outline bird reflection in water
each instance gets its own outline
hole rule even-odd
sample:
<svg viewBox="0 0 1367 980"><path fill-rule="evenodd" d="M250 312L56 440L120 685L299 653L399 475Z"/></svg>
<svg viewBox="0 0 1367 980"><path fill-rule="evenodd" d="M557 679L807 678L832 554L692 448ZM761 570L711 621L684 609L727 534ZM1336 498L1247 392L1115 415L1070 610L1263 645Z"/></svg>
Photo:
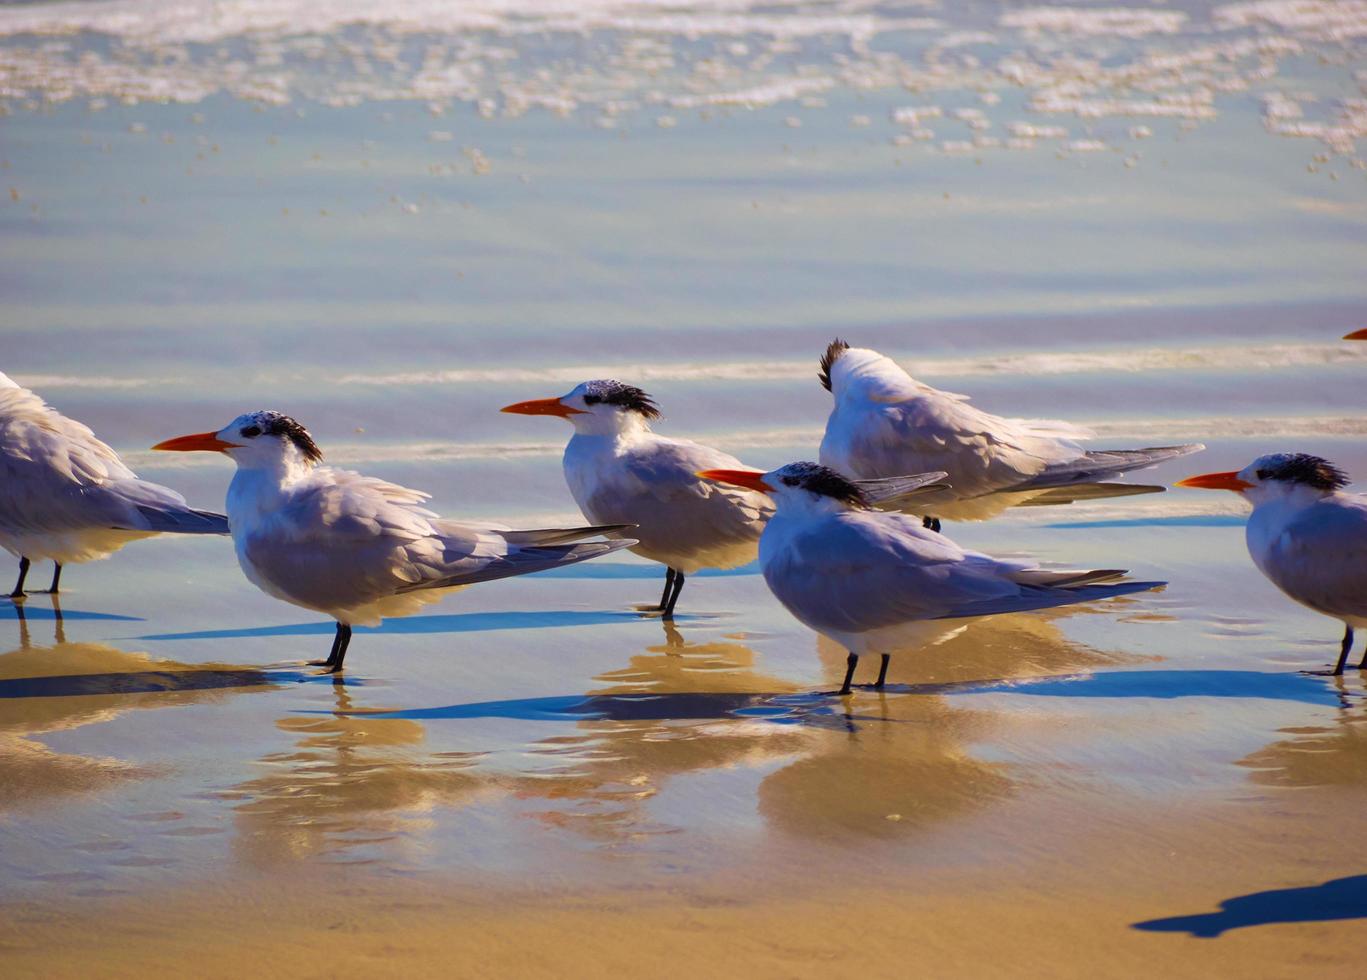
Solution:
<svg viewBox="0 0 1367 980"><path fill-rule="evenodd" d="M327 714L292 715L276 722L279 729L296 740L291 750L265 756L259 763L267 772L222 795L235 801L236 847L250 863L267 868L284 861L319 860L332 863L370 863L382 851L391 863L396 851L432 825L431 810L467 803L484 793L497 793L497 780L474 769L483 752L424 752L425 728L417 721L376 717L356 712L347 686L332 684L335 711Z"/></svg>
<svg viewBox="0 0 1367 980"><path fill-rule="evenodd" d="M852 701L810 691L757 667L758 655L737 636L695 640L666 623L664 642L647 647L624 667L599 676L604 685L584 694L379 712L355 711L341 691L335 716L288 719L279 725L302 736L297 751L265 760L280 771L242 787L251 799L238 810L248 831L269 841L266 859L347 849L356 840L397 840L434 806L464 802L484 792L510 792L536 821L606 846L642 846L692 825L687 794L674 794L666 807L650 805L667 783L684 775L758 770L760 813L773 824L791 832L883 834L922 827L980 809L1012 791L1009 766L977 758L972 746L993 736L997 716L951 704L942 695L1007 678L1111 665L1127 659L1067 639L1056 623L1079 609L981 619L955 632L925 657L905 657L882 694L858 691ZM491 719L574 724L517 750L518 768L512 772L474 753L442 759L419 752L425 723ZM823 640L819 648L826 678L834 680L843 668L844 653Z"/></svg>
<svg viewBox="0 0 1367 980"><path fill-rule="evenodd" d="M631 657L629 666L599 676L607 685L589 693L590 703L605 710L578 723L574 733L546 737L533 745L532 754L549 765L542 773L519 782L519 795L526 801L542 801L535 816L547 825L568 829L600 843L629 842L638 844L684 828L652 812L648 804L669 780L689 773L770 765L808 750L815 735L811 724L773 724L773 720L829 722L835 715L824 702L800 694L794 684L756 669L756 652L736 639L689 641L675 626L665 623L665 642ZM639 702L644 710L633 714L631 704Z"/></svg>
<svg viewBox="0 0 1367 980"><path fill-rule="evenodd" d="M153 658L150 654L127 652L99 642L67 642L64 621L56 598L52 596L54 643L34 646L32 634L42 620L19 615L19 648L0 654L0 760L5 776L5 792L0 795L0 810L31 805L62 795L94 791L149 774L139 765L110 757L58 752L37 739L41 736L111 721L130 710L179 706L221 699L231 694L269 689L273 676L257 669L219 665L193 665Z"/></svg>
<svg viewBox="0 0 1367 980"><path fill-rule="evenodd" d="M1259 785L1298 788L1331 787L1367 788L1367 710L1358 702L1352 709L1334 712L1331 724L1284 729L1283 733L1292 737L1272 743L1242 759L1238 764L1251 770L1251 780Z"/></svg>
<svg viewBox="0 0 1367 980"><path fill-rule="evenodd" d="M772 826L797 836L835 841L871 837L894 837L928 829L979 812L1012 793L1017 782L1010 765L978 757L972 747L996 739L1001 722L995 714L966 708L941 696L990 681L1115 664L1124 657L1103 652L1066 638L1056 621L1083 612L1077 608L980 618L946 632L936 645L917 654L893 658L889 680L882 692L856 690L855 707L865 715L877 714L885 724L861 724L847 738L824 738L804 757L766 777L759 789L759 810ZM833 641L818 636L817 648L825 681L837 686L846 669L846 651Z"/></svg>

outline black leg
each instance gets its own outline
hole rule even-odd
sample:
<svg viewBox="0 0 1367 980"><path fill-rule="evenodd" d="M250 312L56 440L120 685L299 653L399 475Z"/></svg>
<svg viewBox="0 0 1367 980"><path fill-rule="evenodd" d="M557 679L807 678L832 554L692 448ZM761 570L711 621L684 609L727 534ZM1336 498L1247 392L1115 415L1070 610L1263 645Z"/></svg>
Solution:
<svg viewBox="0 0 1367 980"><path fill-rule="evenodd" d="M1339 658L1335 667L1331 674L1333 676L1341 675L1343 671L1347 657L1352 647L1354 636L1354 632L1351 626L1346 625Z"/></svg>
<svg viewBox="0 0 1367 980"><path fill-rule="evenodd" d="M327 667L331 667L338 662L338 655L339 647L341 646L344 626L340 622L337 623L333 641L328 658L324 661L308 661L311 665Z"/></svg>
<svg viewBox="0 0 1367 980"><path fill-rule="evenodd" d="M351 637L352 629L350 625L339 623L337 633L332 661L327 672L336 674L342 671L343 663Z"/></svg>
<svg viewBox="0 0 1367 980"><path fill-rule="evenodd" d="M59 563L54 562L54 572L48 594L53 595L59 594L59 584L63 566Z"/></svg>
<svg viewBox="0 0 1367 980"><path fill-rule="evenodd" d="M930 516L923 516L923 527L937 533L941 532L941 522L938 518Z"/></svg>
<svg viewBox="0 0 1367 980"><path fill-rule="evenodd" d="M674 583L676 572L671 566L667 570L664 588L660 601L657 607L658 611L663 611L667 608L668 602Z"/></svg>
<svg viewBox="0 0 1367 980"><path fill-rule="evenodd" d="M663 618L669 620L673 619L674 610L685 581L685 575L680 571L675 570L675 575L673 591L664 609Z"/></svg>
<svg viewBox="0 0 1367 980"><path fill-rule="evenodd" d="M874 688L879 690L883 689L890 661L890 654L884 652L882 656L880 669L877 680L874 685Z"/></svg>
<svg viewBox="0 0 1367 980"><path fill-rule="evenodd" d="M30 566L30 560L26 557L21 556L19 567L19 576L13 591L10 595L11 598L20 598L24 596L24 585Z"/></svg>
<svg viewBox="0 0 1367 980"><path fill-rule="evenodd" d="M847 669L843 684L839 692L840 695L847 695L851 693L851 684L858 660L858 655L852 652L847 655Z"/></svg>

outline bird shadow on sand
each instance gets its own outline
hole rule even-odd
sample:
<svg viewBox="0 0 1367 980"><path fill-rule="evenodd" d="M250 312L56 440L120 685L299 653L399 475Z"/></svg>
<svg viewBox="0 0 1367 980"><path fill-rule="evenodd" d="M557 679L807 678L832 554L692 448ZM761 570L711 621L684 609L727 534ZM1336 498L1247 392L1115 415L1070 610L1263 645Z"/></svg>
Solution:
<svg viewBox="0 0 1367 980"><path fill-rule="evenodd" d="M663 565L620 562L589 561L539 572L537 577L591 580L664 580ZM757 561L736 568L728 569L703 569L689 575L688 579L701 578L714 578L759 575L759 566Z"/></svg>
<svg viewBox="0 0 1367 980"><path fill-rule="evenodd" d="M405 617L386 620L380 627L356 627L356 634L416 635L421 634L458 633L582 626L597 626L641 621L639 613L624 611L562 610L533 611L484 612ZM333 636L337 625L330 621L257 627L158 634L129 638L140 641L161 641L306 636Z"/></svg>
<svg viewBox="0 0 1367 980"><path fill-rule="evenodd" d="M346 713L384 719L431 720L508 719L539 721L577 721L588 720L643 721L752 719L788 724L847 724L853 721L890 721L873 712L874 700L894 696L935 696L995 693L1035 696L1119 698L1215 697L1233 699L1268 699L1347 708L1349 696L1326 685L1322 679L1303 675L1238 671L1114 671L1031 679L978 680L912 684L888 684L880 691L857 684L852 701L833 692L766 693L704 692L657 692L637 694L571 695L466 703L426 708Z"/></svg>
<svg viewBox="0 0 1367 980"><path fill-rule="evenodd" d="M210 668L198 669L121 672L27 677L0 679L0 701L13 699L145 694L286 685L291 683L316 682L357 686L362 681L292 669L232 668Z"/></svg>
<svg viewBox="0 0 1367 980"><path fill-rule="evenodd" d="M1116 519L1105 519L1090 521L1056 522L1044 526L1049 529L1067 530L1078 529L1132 528L1153 528L1174 527L1179 528L1202 527L1243 527L1247 522L1247 515L1189 515L1163 517Z"/></svg>
<svg viewBox="0 0 1367 980"><path fill-rule="evenodd" d="M533 721L701 721L714 720L761 721L792 725L802 724L846 728L854 721L892 721L875 715L850 713L842 698L820 693L793 693L777 694L717 692L680 692L676 693L574 695L479 702L417 709L344 712L347 717L428 721L437 720L506 719Z"/></svg>
<svg viewBox="0 0 1367 980"><path fill-rule="evenodd" d="M1150 920L1132 924L1132 928L1152 932L1185 932L1200 938L1215 938L1230 930L1279 923L1324 922L1367 918L1367 875L1356 875L1328 881L1318 885L1265 891L1230 898L1220 903L1220 911Z"/></svg>
<svg viewBox="0 0 1367 980"><path fill-rule="evenodd" d="M0 601L0 620L32 621L41 620L92 620L138 622L143 621L142 617L82 610L65 609L55 604L46 604L27 597L17 602L8 598Z"/></svg>
<svg viewBox="0 0 1367 980"><path fill-rule="evenodd" d="M1329 679L1290 672L1266 672L1235 670L1115 670L1032 679L1028 678L957 685L956 690L945 693L975 694L994 693L1037 697L1170 699L1196 697L1285 701L1346 708L1360 698L1325 682Z"/></svg>

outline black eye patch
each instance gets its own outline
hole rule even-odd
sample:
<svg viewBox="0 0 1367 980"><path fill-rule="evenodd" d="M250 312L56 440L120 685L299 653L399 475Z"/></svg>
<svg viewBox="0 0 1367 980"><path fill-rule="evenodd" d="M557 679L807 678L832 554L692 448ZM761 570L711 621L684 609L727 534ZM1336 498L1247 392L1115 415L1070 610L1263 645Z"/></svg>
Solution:
<svg viewBox="0 0 1367 980"><path fill-rule="evenodd" d="M602 400L600 396L589 394L591 395L585 395L583 399L586 405L594 405L600 403Z"/></svg>
<svg viewBox="0 0 1367 980"><path fill-rule="evenodd" d="M259 436L262 431L259 426L251 425L241 429L240 433L243 437L252 438Z"/></svg>
<svg viewBox="0 0 1367 980"><path fill-rule="evenodd" d="M781 479L783 483L788 486L797 486L801 483L798 478L789 476Z"/></svg>
<svg viewBox="0 0 1367 980"><path fill-rule="evenodd" d="M1269 471L1265 469L1260 469L1256 471L1256 475L1258 479L1263 480L1267 478Z"/></svg>

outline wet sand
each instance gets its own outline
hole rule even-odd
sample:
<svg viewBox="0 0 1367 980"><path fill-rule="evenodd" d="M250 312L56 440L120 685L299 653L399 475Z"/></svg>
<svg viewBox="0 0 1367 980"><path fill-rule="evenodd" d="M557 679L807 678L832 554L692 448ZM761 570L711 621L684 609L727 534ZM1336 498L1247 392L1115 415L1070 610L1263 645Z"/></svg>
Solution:
<svg viewBox="0 0 1367 980"><path fill-rule="evenodd" d="M1365 323L1362 11L1344 4L1167 4L1155 10L1052 12L990 4L703 9L613 8L466 4L439 19L423 4L361 24L271 22L272 6L217 3L212 19L127 0L120 20L89 4L1 8L0 260L2 370L97 430L141 472L208 508L221 504L231 464L149 452L152 443L265 407L296 415L335 463L429 491L442 514L546 527L577 519L558 465L567 430L556 420L499 415L497 407L607 375L643 385L666 410L659 431L705 439L764 469L814 455L830 400L815 380L818 356L834 335L894 355L918 377L998 413L1066 419L1096 428L1098 448L1205 441L1206 453L1129 477L1158 485L1286 449L1318 453L1367 478L1366 346L1337 340ZM62 599L0 600L0 971L5 975L572 975L1357 976L1367 917L1367 864L1356 855L1367 790L1365 678L1307 676L1336 658L1341 627L1284 600L1250 565L1234 496L1175 491L945 526L965 546L1072 567L1125 567L1167 589L1080 608L989 620L892 666L888 691L835 698L845 654L797 625L770 597L754 567L690 577L673 629L635 609L659 595L661 570L627 555L473 589L354 638L343 685L303 665L325 651L333 625L251 588L224 540L153 540L64 573Z"/></svg>

